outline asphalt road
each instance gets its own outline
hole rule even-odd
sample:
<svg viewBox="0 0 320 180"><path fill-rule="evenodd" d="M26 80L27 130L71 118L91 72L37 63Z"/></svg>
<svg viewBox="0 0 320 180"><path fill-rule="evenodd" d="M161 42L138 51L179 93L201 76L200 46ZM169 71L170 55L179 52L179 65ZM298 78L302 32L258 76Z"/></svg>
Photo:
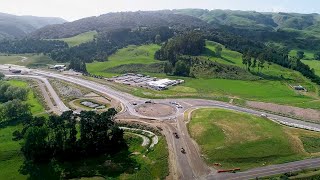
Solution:
<svg viewBox="0 0 320 180"><path fill-rule="evenodd" d="M34 75L22 75L29 78L37 78L45 82L52 97L62 111L66 110L63 103L58 96L46 78L54 78L70 82L79 85L108 96L123 103L124 108L123 112L138 118L145 119L154 119L164 130L170 152L170 160L172 168L172 172L174 175L174 179L246 179L275 174L284 173L293 170L298 170L307 167L313 168L320 167L320 159L312 159L280 165L269 166L255 169L249 171L233 174L228 173L218 174L214 169L210 169L203 161L197 145L191 138L188 133L184 119L184 115L185 111L205 107L215 107L248 113L259 116L262 114L266 114L270 119L276 122L296 127L308 129L316 131L320 131L320 125L301 121L290 118L275 115L232 105L223 102L197 99L175 99L153 100L156 103L164 103L170 105L170 102L177 102L184 107L180 109L177 108L177 112L167 117L148 117L141 115L135 111L135 107L131 102L144 103L147 99L135 97L127 93L117 91L107 86L94 82L74 77L37 70L32 70L22 67L16 67L14 68L32 72ZM179 134L180 138L175 138L171 133L176 132ZM0 65L0 69L4 70L8 70L8 66L4 66ZM186 149L186 154L181 152L181 148Z"/></svg>

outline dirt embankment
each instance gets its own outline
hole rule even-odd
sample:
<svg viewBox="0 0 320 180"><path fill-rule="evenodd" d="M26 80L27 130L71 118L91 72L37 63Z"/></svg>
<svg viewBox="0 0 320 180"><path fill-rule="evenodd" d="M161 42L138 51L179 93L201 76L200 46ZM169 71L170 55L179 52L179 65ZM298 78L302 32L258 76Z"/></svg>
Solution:
<svg viewBox="0 0 320 180"><path fill-rule="evenodd" d="M273 112L295 117L306 120L315 122L320 123L320 111L319 111L312 109L305 109L296 107L281 105L270 103L258 102L248 101L247 104L247 106L254 108L265 110Z"/></svg>

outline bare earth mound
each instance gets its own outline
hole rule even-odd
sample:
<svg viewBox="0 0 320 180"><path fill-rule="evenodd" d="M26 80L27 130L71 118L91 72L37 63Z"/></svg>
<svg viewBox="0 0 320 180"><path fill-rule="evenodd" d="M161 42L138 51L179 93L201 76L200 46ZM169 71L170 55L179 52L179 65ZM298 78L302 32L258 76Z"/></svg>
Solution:
<svg viewBox="0 0 320 180"><path fill-rule="evenodd" d="M279 105L271 103L256 102L248 101L247 104L250 107L256 108L260 109L274 112L284 114L301 118L306 120L310 120L316 122L320 122L320 112L316 110L310 109L305 109L296 107L281 105Z"/></svg>
<svg viewBox="0 0 320 180"><path fill-rule="evenodd" d="M137 107L135 109L138 113L144 116L155 117L164 117L169 116L175 113L176 111L175 107L169 106L171 105L161 104L156 104L150 103L152 104L144 104Z"/></svg>

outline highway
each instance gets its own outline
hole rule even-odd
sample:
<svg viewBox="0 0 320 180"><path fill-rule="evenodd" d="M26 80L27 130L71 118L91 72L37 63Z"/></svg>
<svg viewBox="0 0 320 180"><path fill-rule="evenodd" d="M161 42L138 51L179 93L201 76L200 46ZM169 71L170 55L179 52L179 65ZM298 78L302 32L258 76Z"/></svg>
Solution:
<svg viewBox="0 0 320 180"><path fill-rule="evenodd" d="M45 83L47 88L55 102L61 112L69 110L63 103L50 84L47 78L54 78L76 84L108 96L113 99L117 100L122 103L124 110L120 113L126 113L135 118L132 120L151 124L153 123L162 128L168 144L171 165L170 170L173 179L246 179L282 173L307 167L320 167L320 159L312 159L290 163L282 165L269 166L255 169L239 173L233 174L226 173L222 174L218 174L217 171L207 166L203 160L198 146L189 135L184 117L185 112L201 108L222 108L251 114L259 116L262 114L266 114L270 120L287 125L311 130L320 132L320 125L271 114L236 106L223 102L199 99L169 99L151 100L155 103L163 103L176 108L176 111L170 115L165 117L152 117L139 114L136 110L132 102L139 104L144 104L147 99L136 97L130 94L118 91L107 86L94 82L76 77L69 76L38 70L30 70L24 67L9 65L17 69L25 70L30 72L29 75L8 75L11 76L30 78L35 78L40 80ZM8 70L10 66L6 65L0 65L0 70ZM176 102L183 106L183 108L177 108L170 102ZM178 133L180 137L176 139L173 135L174 131ZM185 154L181 152L181 148L186 150ZM155 121L150 121L151 118Z"/></svg>

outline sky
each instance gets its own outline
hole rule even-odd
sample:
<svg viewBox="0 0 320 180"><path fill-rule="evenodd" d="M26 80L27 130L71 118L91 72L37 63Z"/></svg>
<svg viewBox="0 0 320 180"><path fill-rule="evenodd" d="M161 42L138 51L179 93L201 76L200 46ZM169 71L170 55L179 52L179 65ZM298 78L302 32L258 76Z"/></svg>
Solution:
<svg viewBox="0 0 320 180"><path fill-rule="evenodd" d="M239 0L0 0L0 12L18 15L29 15L47 17L60 17L65 19L71 21L91 16L95 16L111 12L127 11L150 10L173 9L193 8L210 9L208 10L217 9L246 10L252 10L264 12L287 12L310 13L320 13L320 0Z"/></svg>

